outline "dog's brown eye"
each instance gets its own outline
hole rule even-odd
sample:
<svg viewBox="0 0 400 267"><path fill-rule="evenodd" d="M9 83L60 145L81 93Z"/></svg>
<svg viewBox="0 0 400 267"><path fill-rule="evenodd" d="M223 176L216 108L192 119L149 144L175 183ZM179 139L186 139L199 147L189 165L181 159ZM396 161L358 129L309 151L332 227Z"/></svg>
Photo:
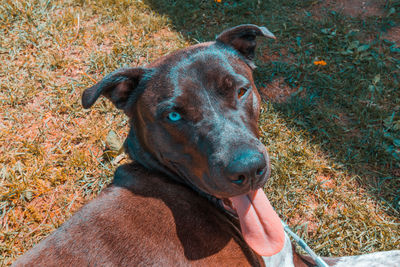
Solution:
<svg viewBox="0 0 400 267"><path fill-rule="evenodd" d="M248 89L244 88L240 88L238 91L238 98L240 98L246 93Z"/></svg>

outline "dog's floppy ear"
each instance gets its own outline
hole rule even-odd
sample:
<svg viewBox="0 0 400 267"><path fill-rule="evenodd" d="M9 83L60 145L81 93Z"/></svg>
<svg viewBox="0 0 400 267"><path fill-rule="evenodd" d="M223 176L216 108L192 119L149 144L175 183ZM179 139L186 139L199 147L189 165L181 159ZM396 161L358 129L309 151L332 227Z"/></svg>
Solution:
<svg viewBox="0 0 400 267"><path fill-rule="evenodd" d="M128 100L133 93L140 93L135 91L144 75L151 70L144 68L123 68L117 70L103 78L102 80L93 86L85 90L82 95L82 104L84 108L89 108L93 105L100 95L103 95L109 99L117 108L125 110L126 105Z"/></svg>
<svg viewBox="0 0 400 267"><path fill-rule="evenodd" d="M241 53L247 59L251 61L254 57L254 55L256 44L256 40L255 40L257 36L262 36L274 39L277 38L266 28L251 24L244 24L226 30L219 34L216 39L217 43L219 42L223 43L232 47Z"/></svg>

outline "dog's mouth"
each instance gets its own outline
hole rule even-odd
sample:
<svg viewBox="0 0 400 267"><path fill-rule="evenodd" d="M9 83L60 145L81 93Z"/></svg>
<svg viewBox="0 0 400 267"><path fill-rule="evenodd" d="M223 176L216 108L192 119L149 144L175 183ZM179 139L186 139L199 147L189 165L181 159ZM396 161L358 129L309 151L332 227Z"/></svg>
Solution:
<svg viewBox="0 0 400 267"><path fill-rule="evenodd" d="M262 188L256 189L240 195L224 198L220 198L206 193L190 182L190 179L185 179L186 183L202 195L230 214L238 218L240 222L241 230L244 239L249 246L259 255L268 257L276 254L282 250L285 240L284 230L279 217L271 205ZM176 165L170 162L175 169L175 172L179 170ZM180 177L185 177L180 171Z"/></svg>
<svg viewBox="0 0 400 267"><path fill-rule="evenodd" d="M260 189L251 191L245 194L229 198L221 199L221 204L226 211L239 218L242 234L247 244L257 253L262 256L271 256L281 251L284 245L285 239L284 231L279 217L274 210L262 189Z"/></svg>

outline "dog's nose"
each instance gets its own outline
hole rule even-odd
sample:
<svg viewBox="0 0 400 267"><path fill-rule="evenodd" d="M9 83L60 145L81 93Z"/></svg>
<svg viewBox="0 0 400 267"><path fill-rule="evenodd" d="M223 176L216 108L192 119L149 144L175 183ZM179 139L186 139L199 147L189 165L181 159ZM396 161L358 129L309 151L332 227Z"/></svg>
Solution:
<svg viewBox="0 0 400 267"><path fill-rule="evenodd" d="M232 183L239 185L250 185L250 187L258 184L264 176L266 172L268 167L265 158L263 154L257 151L250 150L246 150L241 152L236 155L226 168L225 171L229 178Z"/></svg>

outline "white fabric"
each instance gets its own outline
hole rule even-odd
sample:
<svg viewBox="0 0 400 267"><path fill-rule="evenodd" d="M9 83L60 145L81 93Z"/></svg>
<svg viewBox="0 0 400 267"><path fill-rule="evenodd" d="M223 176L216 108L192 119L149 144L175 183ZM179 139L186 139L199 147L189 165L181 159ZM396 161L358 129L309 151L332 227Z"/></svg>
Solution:
<svg viewBox="0 0 400 267"><path fill-rule="evenodd" d="M285 231L285 243L283 249L278 253L272 256L268 257L263 257L264 262L267 267L294 267L293 258L293 254L291 242L289 237Z"/></svg>
<svg viewBox="0 0 400 267"><path fill-rule="evenodd" d="M395 250L393 251L379 252L357 256L353 256L341 257L339 261L333 267L400 267L400 250ZM263 257L264 262L267 267L294 267L293 258L293 254L291 242L289 236L285 233L285 243L283 249L278 253L270 257Z"/></svg>
<svg viewBox="0 0 400 267"><path fill-rule="evenodd" d="M334 266L336 267L349 267L347 266L356 267L400 267L400 250L396 250L394 251L378 252L364 255L344 257Z"/></svg>

